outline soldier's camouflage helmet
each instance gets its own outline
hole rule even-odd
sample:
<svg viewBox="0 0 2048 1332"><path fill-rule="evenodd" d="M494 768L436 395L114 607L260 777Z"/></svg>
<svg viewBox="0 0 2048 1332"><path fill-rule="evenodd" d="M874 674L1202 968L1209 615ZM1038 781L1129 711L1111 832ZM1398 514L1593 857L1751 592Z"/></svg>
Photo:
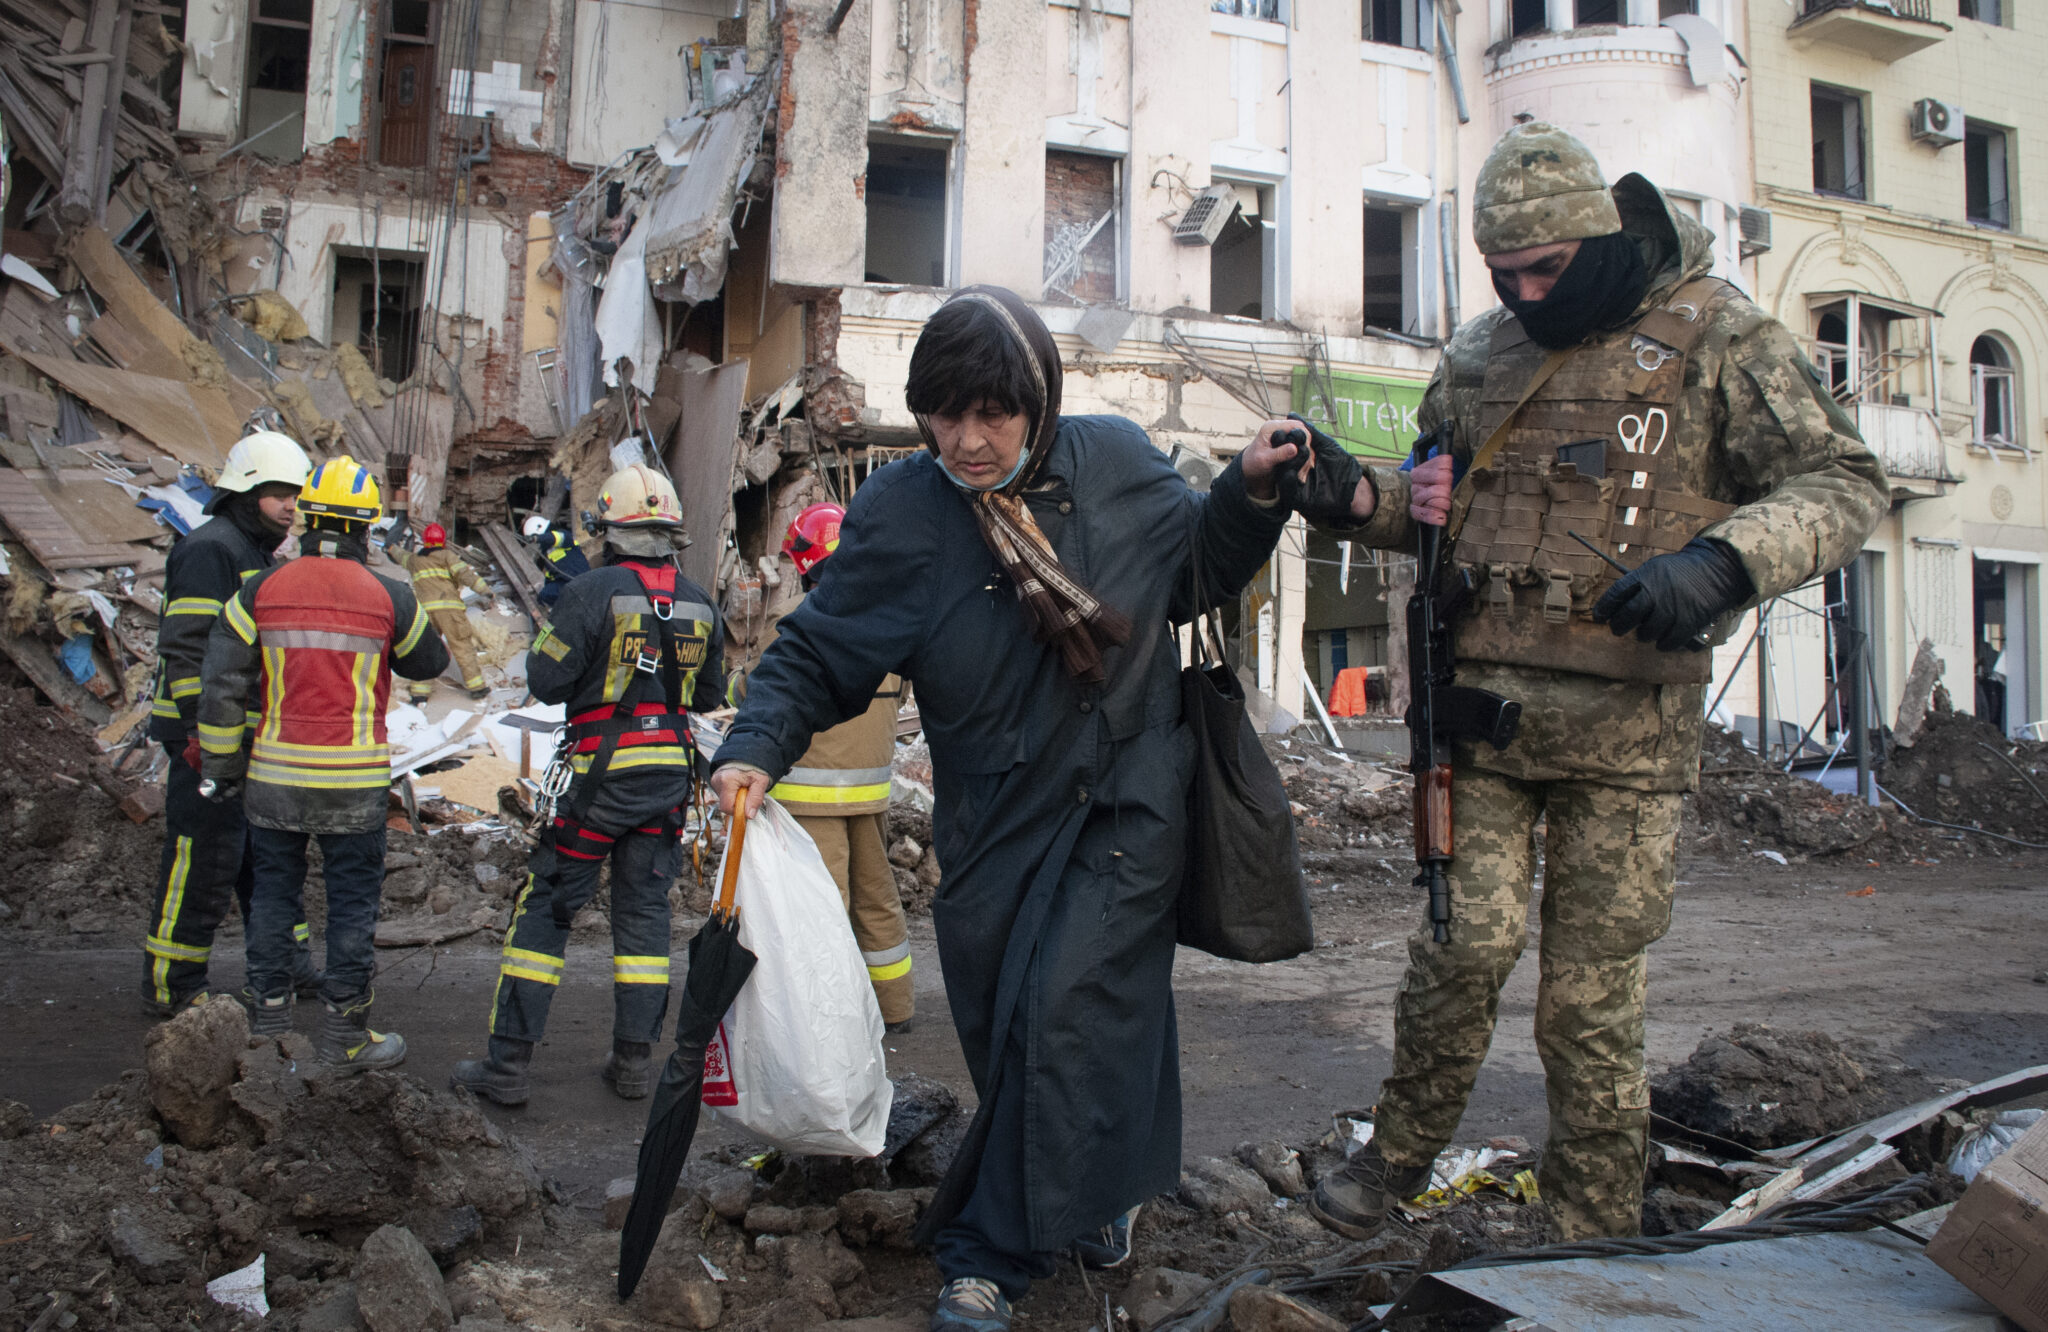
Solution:
<svg viewBox="0 0 2048 1332"><path fill-rule="evenodd" d="M1609 187L1592 152L1576 137L1553 125L1538 121L1514 126L1496 142L1478 174L1474 203L1474 240L1481 253L1489 255L1619 232L1622 224Z"/></svg>

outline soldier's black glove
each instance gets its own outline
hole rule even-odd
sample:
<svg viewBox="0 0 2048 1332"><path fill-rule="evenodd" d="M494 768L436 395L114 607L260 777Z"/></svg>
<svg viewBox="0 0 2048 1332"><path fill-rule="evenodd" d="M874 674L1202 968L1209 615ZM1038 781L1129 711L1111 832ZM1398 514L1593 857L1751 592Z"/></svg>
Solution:
<svg viewBox="0 0 2048 1332"><path fill-rule="evenodd" d="M1288 418L1301 423L1299 434L1304 434L1315 463L1305 482L1298 476L1304 456L1299 452L1275 472L1280 501L1289 509L1315 524L1346 528L1359 525L1350 508L1355 492L1364 475L1361 465L1338 442L1312 425L1298 414L1290 413ZM1275 434L1275 443L1287 442L1287 431Z"/></svg>
<svg viewBox="0 0 2048 1332"><path fill-rule="evenodd" d="M1747 603L1754 595L1754 584L1731 547L1717 540L1696 537L1678 552L1651 558L1609 587L1592 609L1593 620L1607 624L1617 637L1633 632L1639 641L1653 643L1660 651L1703 650L1709 646L1702 635L1719 617Z"/></svg>

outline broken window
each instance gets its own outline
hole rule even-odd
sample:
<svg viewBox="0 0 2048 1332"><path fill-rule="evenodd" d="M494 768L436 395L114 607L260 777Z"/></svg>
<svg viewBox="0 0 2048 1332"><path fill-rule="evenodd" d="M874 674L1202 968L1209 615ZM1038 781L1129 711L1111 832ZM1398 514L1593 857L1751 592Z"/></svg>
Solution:
<svg viewBox="0 0 2048 1332"><path fill-rule="evenodd" d="M2015 448L2021 445L2016 431L2015 380L2012 355L1997 337L1987 334L1974 339L1970 353L1971 377L1975 424L1975 443L1989 447Z"/></svg>
<svg viewBox="0 0 2048 1332"><path fill-rule="evenodd" d="M1416 247L1407 240L1415 210L1367 204L1364 209L1364 324L1368 330L1375 328L1400 332L1414 333L1417 322L1414 301Z"/></svg>
<svg viewBox="0 0 2048 1332"><path fill-rule="evenodd" d="M1047 149L1046 170L1044 283L1048 294L1059 294L1087 303L1114 302L1118 297L1118 203L1122 162L1116 158Z"/></svg>
<svg viewBox="0 0 2048 1332"><path fill-rule="evenodd" d="M1813 187L1816 192L1861 200L1865 198L1863 121L1861 97L1852 92L1813 84L1811 88L1811 120Z"/></svg>
<svg viewBox="0 0 2048 1332"><path fill-rule="evenodd" d="M247 66L248 89L244 105L244 132L250 139L248 152L281 161L296 161L303 155L305 110L310 54L311 0L252 0L249 55Z"/></svg>
<svg viewBox="0 0 2048 1332"><path fill-rule="evenodd" d="M386 29L382 45L383 71L379 92L378 158L385 166L416 167L427 164L434 96L435 30L438 12L437 0L395 0L385 9Z"/></svg>
<svg viewBox="0 0 2048 1332"><path fill-rule="evenodd" d="M1214 12L1246 18L1277 22L1284 21L1285 16L1281 0L1212 0L1211 8Z"/></svg>
<svg viewBox="0 0 2048 1332"><path fill-rule="evenodd" d="M1428 46L1427 21L1422 9L1422 0L1363 0L1363 41L1422 49Z"/></svg>
<svg viewBox="0 0 2048 1332"><path fill-rule="evenodd" d="M1546 0L1511 0L1510 18L1512 35L1516 37L1547 30L1548 21Z"/></svg>
<svg viewBox="0 0 2048 1332"><path fill-rule="evenodd" d="M1602 25L1619 25L1622 21L1621 0L1575 0L1574 27L1584 27Z"/></svg>
<svg viewBox="0 0 2048 1332"><path fill-rule="evenodd" d="M880 137L870 141L866 182L867 241L865 281L875 283L945 287L948 254L947 213L949 152L944 143Z"/></svg>
<svg viewBox="0 0 2048 1332"><path fill-rule="evenodd" d="M1272 220L1272 188L1240 183L1235 185L1237 201L1231 217L1210 249L1211 312L1254 319L1269 319L1278 317L1274 295L1277 261L1276 229Z"/></svg>
<svg viewBox="0 0 2048 1332"><path fill-rule="evenodd" d="M329 340L331 344L354 343L379 377L401 383L412 376L419 340L424 265L415 257L362 251L336 252L334 294Z"/></svg>
<svg viewBox="0 0 2048 1332"><path fill-rule="evenodd" d="M2008 134L2004 131L1971 120L1966 122L1964 150L1966 186L1966 216L1970 222L1983 226L2006 228L2011 226L2008 172Z"/></svg>

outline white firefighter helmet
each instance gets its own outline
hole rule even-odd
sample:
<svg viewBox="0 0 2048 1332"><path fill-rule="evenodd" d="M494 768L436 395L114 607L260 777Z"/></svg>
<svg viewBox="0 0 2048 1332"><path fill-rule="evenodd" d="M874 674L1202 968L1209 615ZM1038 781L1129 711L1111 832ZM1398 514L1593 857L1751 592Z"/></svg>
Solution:
<svg viewBox="0 0 2048 1332"><path fill-rule="evenodd" d="M545 536L550 527L549 521L541 515L535 514L528 517L523 524L522 535L529 540L534 540Z"/></svg>
<svg viewBox="0 0 2048 1332"><path fill-rule="evenodd" d="M210 513L224 495L247 493L264 484L286 484L295 488L302 487L312 469L310 459L298 443L283 433L266 430L245 435L232 447L214 484L215 495L206 508Z"/></svg>
<svg viewBox="0 0 2048 1332"><path fill-rule="evenodd" d="M597 522L601 527L626 528L680 528L682 524L679 500L669 478L643 464L634 464L615 473L605 484L598 499Z"/></svg>

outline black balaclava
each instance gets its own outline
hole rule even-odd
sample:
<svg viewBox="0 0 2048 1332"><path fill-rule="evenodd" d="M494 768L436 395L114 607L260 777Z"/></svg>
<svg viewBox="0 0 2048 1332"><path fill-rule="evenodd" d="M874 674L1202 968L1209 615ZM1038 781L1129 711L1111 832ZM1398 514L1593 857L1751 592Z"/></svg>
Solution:
<svg viewBox="0 0 2048 1332"><path fill-rule="evenodd" d="M215 516L224 518L250 538L258 547L266 551L273 551L284 542L291 532L289 526L274 523L263 515L255 491L225 494L214 509Z"/></svg>
<svg viewBox="0 0 2048 1332"><path fill-rule="evenodd" d="M1618 327L1633 315L1649 285L1649 276L1636 241L1622 231L1582 240L1577 253L1542 301L1527 302L1510 295L1496 275L1494 283L1497 294L1536 343L1552 351L1572 347L1598 331Z"/></svg>

